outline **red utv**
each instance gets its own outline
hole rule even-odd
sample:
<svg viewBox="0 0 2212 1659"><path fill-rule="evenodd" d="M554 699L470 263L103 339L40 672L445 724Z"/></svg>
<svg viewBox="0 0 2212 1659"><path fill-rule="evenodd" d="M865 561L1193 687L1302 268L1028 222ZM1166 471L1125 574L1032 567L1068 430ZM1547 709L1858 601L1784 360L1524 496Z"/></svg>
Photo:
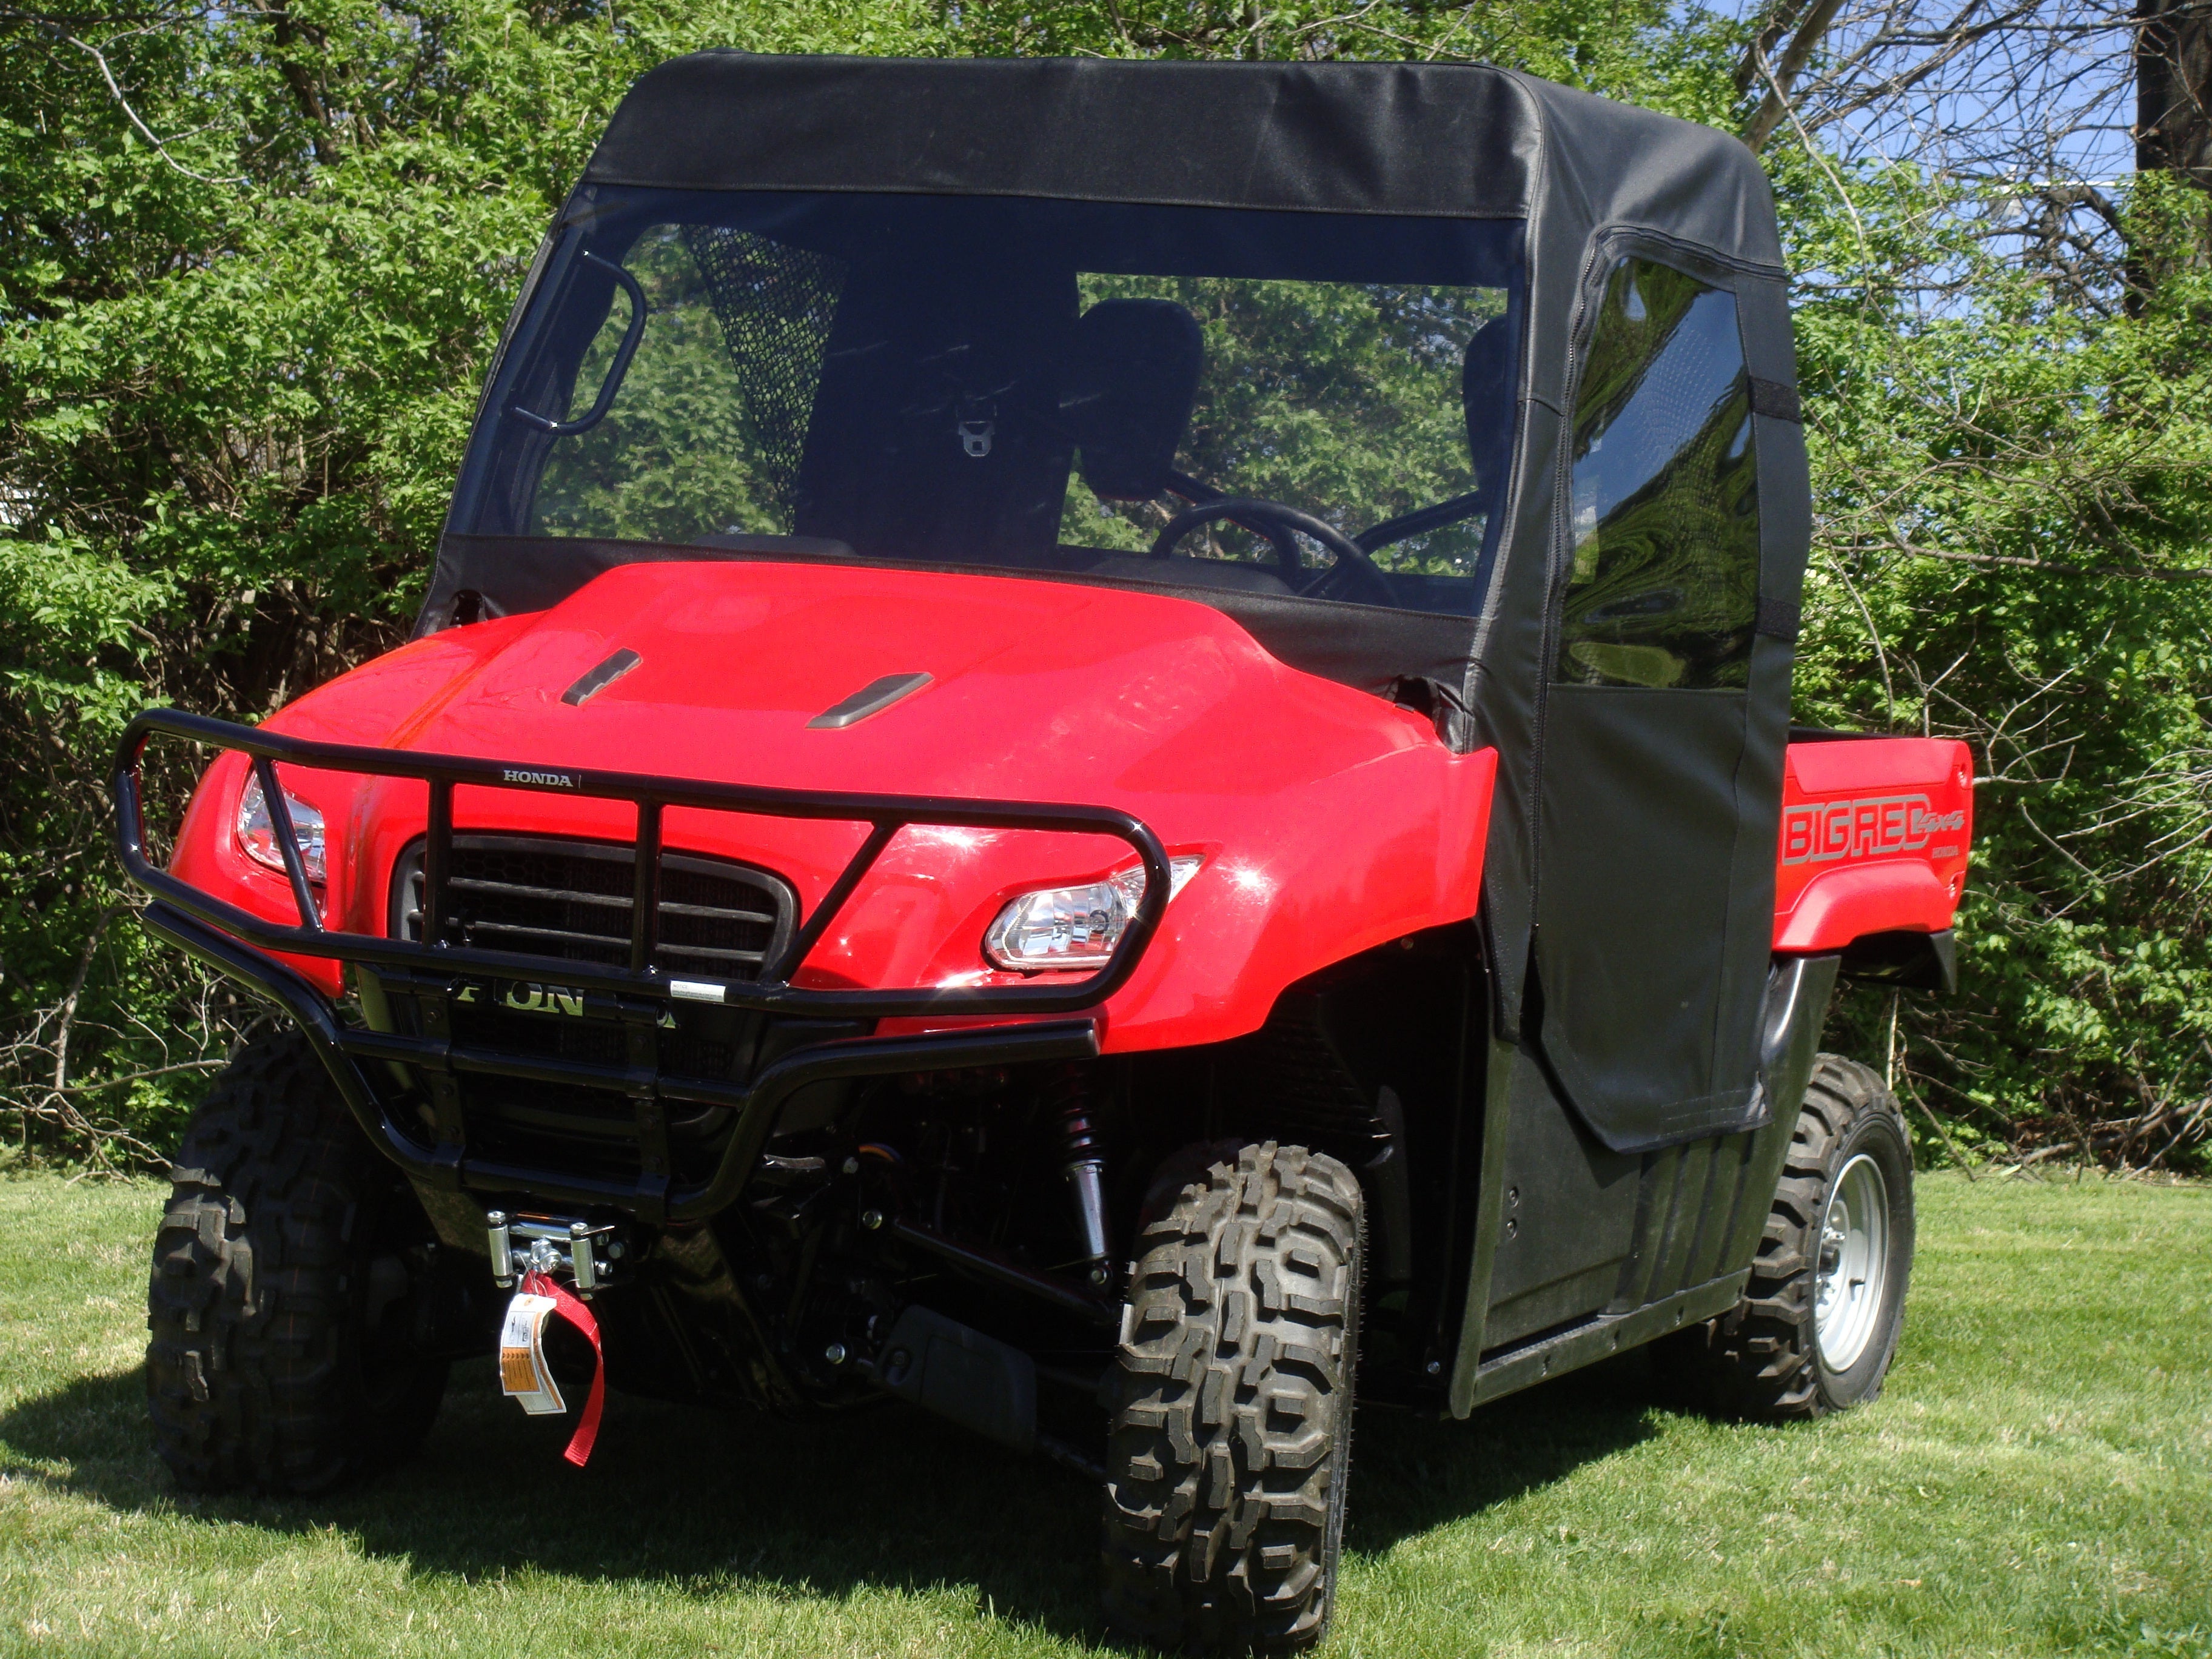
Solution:
<svg viewBox="0 0 2212 1659"><path fill-rule="evenodd" d="M1815 1050L1838 970L1941 985L1967 855L1970 768L1960 744L1790 731L1790 680L1809 506L1784 273L1765 179L1732 138L1510 73L1468 67L781 59L714 52L663 65L630 92L531 269L487 386L416 638L250 729L165 710L132 725L118 769L122 854L155 932L282 1006L297 1032L241 1051L188 1134L152 1273L149 1389L159 1450L186 1486L310 1492L408 1451L430 1426L450 1359L499 1348L507 1391L551 1411L590 1376L544 1357L548 1313L592 1328L617 1390L795 1412L904 1400L1101 1480L1107 1618L1161 1641L1294 1649L1325 1630L1341 1531L1353 1392L1449 1413L1650 1340L1734 1413L1808 1417L1871 1397L1894 1348L1912 1243L1911 1164L1899 1109L1874 1073ZM161 863L148 853L138 769L153 738L218 749Z"/></svg>

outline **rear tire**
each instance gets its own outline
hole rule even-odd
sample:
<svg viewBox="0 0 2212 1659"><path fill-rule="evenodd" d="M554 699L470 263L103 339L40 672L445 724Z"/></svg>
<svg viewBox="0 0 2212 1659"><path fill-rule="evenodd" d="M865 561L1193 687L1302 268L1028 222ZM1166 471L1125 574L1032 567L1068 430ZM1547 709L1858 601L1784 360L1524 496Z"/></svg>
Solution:
<svg viewBox="0 0 2212 1659"><path fill-rule="evenodd" d="M419 1203L398 1171L370 1146L304 1039L294 1035L252 1044L233 1058L194 1116L173 1170L173 1188L157 1234L149 1296L148 1390L157 1451L185 1489L299 1495L323 1491L405 1456L428 1433L441 1402L447 1363L415 1352L412 1313L434 1245Z"/></svg>
<svg viewBox="0 0 2212 1659"><path fill-rule="evenodd" d="M1352 1419L1364 1240L1362 1192L1353 1174L1336 1159L1270 1142L1243 1148L1193 1182L1145 1232L1115 1369L1101 1578L1106 1619L1118 1632L1165 1646L1284 1653L1312 1645L1327 1633L1341 1540Z"/></svg>
<svg viewBox="0 0 2212 1659"><path fill-rule="evenodd" d="M1857 1062L1825 1054L1817 1056L1749 1281L1734 1310L1656 1345L1654 1357L1704 1404L1730 1416L1775 1421L1814 1419L1877 1397L1898 1344L1914 1243L1912 1164L1906 1127L1897 1102L1875 1073Z"/></svg>

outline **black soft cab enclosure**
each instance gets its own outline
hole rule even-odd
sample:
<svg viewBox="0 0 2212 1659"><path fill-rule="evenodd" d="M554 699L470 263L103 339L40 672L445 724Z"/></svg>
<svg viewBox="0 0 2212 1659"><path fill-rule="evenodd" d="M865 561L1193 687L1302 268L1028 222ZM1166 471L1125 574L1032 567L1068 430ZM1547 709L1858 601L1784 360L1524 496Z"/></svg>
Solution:
<svg viewBox="0 0 2212 1659"><path fill-rule="evenodd" d="M532 274L517 313L568 335L562 349L504 355L441 552L421 625L545 606L620 562L801 551L1012 565L1068 579L1200 590L1288 664L1433 708L1455 744L1500 753L1484 886L1496 1030L1517 1037L1530 963L1544 987L1544 1051L1592 1131L1620 1150L1720 1130L1753 1113L1753 1030L1766 972L1791 651L1809 518L1785 285L1768 183L1749 151L1729 136L1510 72L1474 66L782 58L709 52L663 64L624 99ZM1194 340L1170 282L1091 288L1072 342L1053 337L1077 313L1079 271L1448 283L1496 307L1457 356L1467 471L1358 535L1382 574L1318 593L1290 591L1261 564L1066 545L1064 479L1103 505L1172 492L1176 441L1190 449ZM663 525L665 544L591 507L592 477L547 475L548 422L514 418L565 402L617 293L617 252L649 226L688 242L739 362L759 367L746 419L757 477L751 523ZM1020 465L995 470L988 494L957 471L933 475L908 434L945 408ZM1722 534L1652 536L1698 512ZM1710 459L1670 465L1707 431Z"/></svg>

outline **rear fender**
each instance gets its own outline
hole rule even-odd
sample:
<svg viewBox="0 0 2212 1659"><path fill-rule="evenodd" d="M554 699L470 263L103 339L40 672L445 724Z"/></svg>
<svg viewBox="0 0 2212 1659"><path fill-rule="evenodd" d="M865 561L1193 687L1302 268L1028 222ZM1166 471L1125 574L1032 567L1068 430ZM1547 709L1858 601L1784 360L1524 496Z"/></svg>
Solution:
<svg viewBox="0 0 2212 1659"><path fill-rule="evenodd" d="M1966 744L1947 739L1892 738L1841 738L1821 737L1789 746L1778 872L1774 950L1793 955L1842 951L1847 969L1917 983L1939 981L1948 976L1947 941L1964 888L1972 831L1972 762Z"/></svg>

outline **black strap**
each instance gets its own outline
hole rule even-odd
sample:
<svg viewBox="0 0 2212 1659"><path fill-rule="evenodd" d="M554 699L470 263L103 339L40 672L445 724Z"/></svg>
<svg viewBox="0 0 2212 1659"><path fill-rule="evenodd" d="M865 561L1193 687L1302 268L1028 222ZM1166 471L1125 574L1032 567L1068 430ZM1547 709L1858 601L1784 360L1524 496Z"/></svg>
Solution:
<svg viewBox="0 0 2212 1659"><path fill-rule="evenodd" d="M1759 602L1754 630L1758 635L1795 644L1801 630L1801 607L1796 602L1763 598Z"/></svg>
<svg viewBox="0 0 2212 1659"><path fill-rule="evenodd" d="M1803 418L1799 392L1794 386L1754 377L1750 378L1750 404L1753 413L1802 425Z"/></svg>

